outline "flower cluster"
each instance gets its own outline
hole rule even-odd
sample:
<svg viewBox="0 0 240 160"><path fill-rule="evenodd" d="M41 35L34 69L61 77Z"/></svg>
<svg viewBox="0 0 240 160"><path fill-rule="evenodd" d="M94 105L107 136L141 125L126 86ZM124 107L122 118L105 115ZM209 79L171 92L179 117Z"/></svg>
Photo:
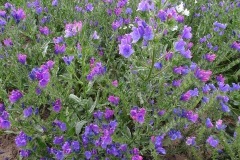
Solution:
<svg viewBox="0 0 240 160"><path fill-rule="evenodd" d="M33 68L29 75L30 79L33 80L37 80L38 82L38 86L41 88L45 88L49 82L50 80L50 71L53 67L54 66L54 62L50 60L48 61L44 64L39 67L41 68Z"/></svg>

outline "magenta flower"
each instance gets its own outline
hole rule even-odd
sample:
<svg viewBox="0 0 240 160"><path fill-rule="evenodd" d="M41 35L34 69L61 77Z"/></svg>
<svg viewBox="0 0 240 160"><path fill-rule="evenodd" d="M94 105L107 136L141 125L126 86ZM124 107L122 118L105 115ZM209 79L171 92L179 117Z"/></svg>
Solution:
<svg viewBox="0 0 240 160"><path fill-rule="evenodd" d="M217 122L216 120L216 125L215 125L218 130L224 130L227 126L222 123L223 122L220 118Z"/></svg>
<svg viewBox="0 0 240 160"><path fill-rule="evenodd" d="M118 105L120 100L120 98L112 95L108 97L108 101L113 104L116 105Z"/></svg>
<svg viewBox="0 0 240 160"><path fill-rule="evenodd" d="M9 96L9 100L12 104L16 102L23 97L23 93L22 95L21 91L17 90L13 90L10 94Z"/></svg>
<svg viewBox="0 0 240 160"><path fill-rule="evenodd" d="M210 53L204 55L204 59L205 59L210 62L212 62L216 59L216 55L214 54L208 54Z"/></svg>
<svg viewBox="0 0 240 160"><path fill-rule="evenodd" d="M217 83L218 82L224 83L225 79L221 73L220 75L216 76Z"/></svg>
<svg viewBox="0 0 240 160"><path fill-rule="evenodd" d="M40 33L47 36L48 35L50 34L50 31L48 27L44 26L45 27L40 26L39 29Z"/></svg>
<svg viewBox="0 0 240 160"><path fill-rule="evenodd" d="M211 74L212 76L212 71L208 70L202 70L199 68L197 68L194 74L196 78L197 78L201 81L203 82L207 82L210 78Z"/></svg>
<svg viewBox="0 0 240 160"><path fill-rule="evenodd" d="M186 93L182 94L180 100L183 101L189 101L191 98L191 91L187 91Z"/></svg>
<svg viewBox="0 0 240 160"><path fill-rule="evenodd" d="M115 80L113 82L112 80L112 84L114 87L118 87L118 82L119 81Z"/></svg>
<svg viewBox="0 0 240 160"><path fill-rule="evenodd" d="M27 55L23 54L18 54L18 61L22 64L26 64L26 61Z"/></svg>
<svg viewBox="0 0 240 160"><path fill-rule="evenodd" d="M9 38L3 40L3 44L7 47L11 47L13 44L12 40Z"/></svg>
<svg viewBox="0 0 240 160"><path fill-rule="evenodd" d="M144 123L145 113L146 115L146 110L144 108L140 108L140 110L138 107L134 107L130 112L130 114L131 118L137 122L140 122L138 123L142 124Z"/></svg>
<svg viewBox="0 0 240 160"><path fill-rule="evenodd" d="M76 34L82 30L82 22L80 21L78 22L70 23L65 25L65 36L63 37L67 37L65 38L75 36Z"/></svg>

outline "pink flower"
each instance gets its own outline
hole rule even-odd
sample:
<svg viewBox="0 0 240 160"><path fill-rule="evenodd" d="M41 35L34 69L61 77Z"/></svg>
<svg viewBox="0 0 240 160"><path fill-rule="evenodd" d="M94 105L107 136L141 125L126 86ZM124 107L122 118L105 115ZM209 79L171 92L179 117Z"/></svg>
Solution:
<svg viewBox="0 0 240 160"><path fill-rule="evenodd" d="M212 71L208 70L202 70L199 68L197 68L197 69L194 74L195 74L195 77L199 79L199 80L203 82L207 82L209 80L211 75L212 75Z"/></svg>
<svg viewBox="0 0 240 160"><path fill-rule="evenodd" d="M112 80L112 84L114 87L118 87L118 82L119 81L115 80L113 82Z"/></svg>

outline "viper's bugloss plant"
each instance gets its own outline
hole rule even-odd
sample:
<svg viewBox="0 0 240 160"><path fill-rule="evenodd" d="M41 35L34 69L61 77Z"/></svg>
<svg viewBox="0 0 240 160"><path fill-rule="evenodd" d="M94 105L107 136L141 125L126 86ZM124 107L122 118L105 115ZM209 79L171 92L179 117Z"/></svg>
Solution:
<svg viewBox="0 0 240 160"><path fill-rule="evenodd" d="M165 159L179 154L188 159L239 159L240 129L240 107L240 68L240 40L239 19L236 14L240 12L240 0L217 2L213 0L194 1L146 0L137 0L61 1L55 0L49 1L39 0L24 2L16 0L14 5L8 2L0 7L0 124L1 134L15 133L15 144L19 149L19 156L26 159L55 159L60 160L67 159L108 160L112 159L131 160Z"/></svg>

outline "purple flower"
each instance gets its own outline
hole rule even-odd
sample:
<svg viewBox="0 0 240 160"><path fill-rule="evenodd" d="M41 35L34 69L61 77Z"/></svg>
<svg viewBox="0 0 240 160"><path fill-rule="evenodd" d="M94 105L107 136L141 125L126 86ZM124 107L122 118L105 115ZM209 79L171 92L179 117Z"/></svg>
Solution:
<svg viewBox="0 0 240 160"><path fill-rule="evenodd" d="M62 100L58 99L54 102L53 107L53 111L58 112L56 113L60 112L61 108L61 101Z"/></svg>
<svg viewBox="0 0 240 160"><path fill-rule="evenodd" d="M92 36L93 39L95 40L99 39L99 37L97 33L97 31L94 31L93 35Z"/></svg>
<svg viewBox="0 0 240 160"><path fill-rule="evenodd" d="M26 64L26 61L27 55L22 54L18 54L18 61L22 64Z"/></svg>
<svg viewBox="0 0 240 160"><path fill-rule="evenodd" d="M173 55L173 53L172 52L168 52L165 56L165 60L168 61L172 59Z"/></svg>
<svg viewBox="0 0 240 160"><path fill-rule="evenodd" d="M31 116L33 112L33 108L31 106L29 107L24 109L23 112L24 118L27 118Z"/></svg>
<svg viewBox="0 0 240 160"><path fill-rule="evenodd" d="M23 97L23 93L22 95L21 91L17 90L13 90L10 94L9 96L9 100L12 104L16 102Z"/></svg>
<svg viewBox="0 0 240 160"><path fill-rule="evenodd" d="M54 137L53 144L58 145L62 145L64 141L64 137L62 136L58 136L60 137Z"/></svg>
<svg viewBox="0 0 240 160"><path fill-rule="evenodd" d="M216 76L217 83L218 82L224 83L225 79L221 73L220 75Z"/></svg>
<svg viewBox="0 0 240 160"><path fill-rule="evenodd" d="M118 87L118 82L119 81L115 80L113 82L112 80L112 84L114 87Z"/></svg>
<svg viewBox="0 0 240 160"><path fill-rule="evenodd" d="M19 147L25 147L27 145L28 139L28 137L22 130L17 137L16 135L15 142L16 146Z"/></svg>
<svg viewBox="0 0 240 160"><path fill-rule="evenodd" d="M168 132L168 136L169 136L171 140L181 139L182 137L181 132L173 129L172 129Z"/></svg>
<svg viewBox="0 0 240 160"><path fill-rule="evenodd" d="M120 98L112 95L111 94L108 98L108 101L113 104L116 105L118 105L120 100Z"/></svg>
<svg viewBox="0 0 240 160"><path fill-rule="evenodd" d="M181 85L182 81L183 80L173 80L172 85L172 86L177 87L179 87Z"/></svg>
<svg viewBox="0 0 240 160"><path fill-rule="evenodd" d="M138 5L138 7L137 11L145 11L154 10L154 2L151 0L141 0L141 1Z"/></svg>
<svg viewBox="0 0 240 160"><path fill-rule="evenodd" d="M23 9L20 8L17 10L14 9L11 14L14 19L16 23L18 23L22 20L26 18L26 15Z"/></svg>
<svg viewBox="0 0 240 160"><path fill-rule="evenodd" d="M160 110L158 113L159 116L163 116L164 115L166 111L164 110Z"/></svg>
<svg viewBox="0 0 240 160"><path fill-rule="evenodd" d="M131 15L132 13L132 9L130 8L126 8L126 9L125 13Z"/></svg>
<svg viewBox="0 0 240 160"><path fill-rule="evenodd" d="M215 148L217 147L219 142L218 143L218 139L214 139L214 137L213 136L209 136L207 140L206 141L209 145Z"/></svg>
<svg viewBox="0 0 240 160"><path fill-rule="evenodd" d="M193 89L195 90L190 90L191 97L199 96L198 95L198 89L196 88Z"/></svg>
<svg viewBox="0 0 240 160"><path fill-rule="evenodd" d="M48 35L50 34L50 31L48 27L44 26L45 27L40 26L39 29L40 33L47 36Z"/></svg>
<svg viewBox="0 0 240 160"><path fill-rule="evenodd" d="M74 58L74 56L65 56L61 58L64 60L64 61L66 65L70 65Z"/></svg>
<svg viewBox="0 0 240 160"><path fill-rule="evenodd" d="M76 34L82 30L82 22L80 21L78 22L70 23L65 25L65 36L63 36L67 38L70 37L77 35Z"/></svg>
<svg viewBox="0 0 240 160"><path fill-rule="evenodd" d="M53 42L56 44L63 43L64 42L64 38L61 36L59 37L57 37L53 38Z"/></svg>
<svg viewBox="0 0 240 160"><path fill-rule="evenodd" d="M191 59L192 58L192 54L190 50L188 49L186 50L181 50L180 53L182 56L188 59Z"/></svg>
<svg viewBox="0 0 240 160"><path fill-rule="evenodd" d="M71 154L71 146L69 142L65 142L62 147L63 153L66 155Z"/></svg>
<svg viewBox="0 0 240 160"><path fill-rule="evenodd" d="M146 110L143 108L138 109L140 108L133 108L132 110L131 108L130 114L131 118L137 122L140 122L138 123L143 124L144 123L145 113L146 115Z"/></svg>
<svg viewBox="0 0 240 160"><path fill-rule="evenodd" d="M141 35L138 28L134 27L133 26L132 31L130 34L133 41L132 42L132 43L136 43L141 37Z"/></svg>
<svg viewBox="0 0 240 160"><path fill-rule="evenodd" d="M65 123L58 120L54 120L53 124L57 126L58 126L61 131L66 131L67 129L67 127Z"/></svg>
<svg viewBox="0 0 240 160"><path fill-rule="evenodd" d="M216 128L219 130L224 130L227 126L223 124L222 125L222 120L220 118L217 122L216 120Z"/></svg>
<svg viewBox="0 0 240 160"><path fill-rule="evenodd" d="M120 44L119 47L119 53L126 58L129 58L134 52L134 50L133 50L131 45L129 44Z"/></svg>
<svg viewBox="0 0 240 160"><path fill-rule="evenodd" d="M66 45L64 44L60 45L62 44L55 44L54 49L54 53L57 54L61 54L65 52L66 50Z"/></svg>
<svg viewBox="0 0 240 160"><path fill-rule="evenodd" d="M175 42L174 46L176 51L180 51L178 52L183 51L185 50L185 48L186 43L187 42L183 41L183 39L180 39L176 42Z"/></svg>
<svg viewBox="0 0 240 160"><path fill-rule="evenodd" d="M85 151L85 156L87 160L91 159L92 155L93 154L89 151Z"/></svg>
<svg viewBox="0 0 240 160"><path fill-rule="evenodd" d="M214 54L206 54L204 55L204 59L205 59L210 62L212 62L216 59L216 55Z"/></svg>
<svg viewBox="0 0 240 160"><path fill-rule="evenodd" d="M186 144L190 146L192 146L196 145L196 140L195 142L196 137L187 137Z"/></svg>
<svg viewBox="0 0 240 160"><path fill-rule="evenodd" d="M211 74L212 76L212 71L208 70L203 70L199 68L198 67L194 74L196 78L200 79L199 80L203 82L207 82L210 78Z"/></svg>
<svg viewBox="0 0 240 160"><path fill-rule="evenodd" d="M78 141L72 141L71 144L72 150L75 152L79 152L80 150L80 145Z"/></svg>
<svg viewBox="0 0 240 160"><path fill-rule="evenodd" d="M183 101L189 101L191 98L191 92L189 91L185 92L187 93L182 94L180 100Z"/></svg>
<svg viewBox="0 0 240 160"><path fill-rule="evenodd" d="M240 84L232 83L232 86L230 90L232 91L236 91L240 90Z"/></svg>
<svg viewBox="0 0 240 160"><path fill-rule="evenodd" d="M155 68L159 70L162 68L162 63L160 62L156 62L154 65Z"/></svg>
<svg viewBox="0 0 240 160"><path fill-rule="evenodd" d="M21 157L26 158L30 156L31 152L30 150L20 150L19 154L20 154Z"/></svg>
<svg viewBox="0 0 240 160"><path fill-rule="evenodd" d="M105 118L105 119L109 120L109 119L113 118L114 114L114 110L112 110L108 108L107 107L104 114Z"/></svg>
<svg viewBox="0 0 240 160"><path fill-rule="evenodd" d="M224 112L230 112L230 110L228 106L222 102L220 102L221 106L221 110Z"/></svg>
<svg viewBox="0 0 240 160"><path fill-rule="evenodd" d="M146 28L145 26L143 37L144 40L148 41L153 39L154 37L153 30L152 32L152 27L148 26Z"/></svg>
<svg viewBox="0 0 240 160"><path fill-rule="evenodd" d="M167 19L167 14L164 10L160 10L158 13L157 17L163 22L165 22Z"/></svg>
<svg viewBox="0 0 240 160"><path fill-rule="evenodd" d="M93 11L94 8L92 4L90 3L88 3L85 7L86 11L90 12Z"/></svg>
<svg viewBox="0 0 240 160"><path fill-rule="evenodd" d="M64 160L64 156L63 151L56 151L55 156L57 160Z"/></svg>
<svg viewBox="0 0 240 160"><path fill-rule="evenodd" d="M97 62L93 68L92 68L90 72L87 76L87 80L90 81L91 81L96 77L99 75L103 75L106 71L106 69L102 64L101 62Z"/></svg>
<svg viewBox="0 0 240 160"><path fill-rule="evenodd" d="M3 44L7 47L11 47L13 44L12 40L9 38L3 40Z"/></svg>
<svg viewBox="0 0 240 160"><path fill-rule="evenodd" d="M202 87L202 91L205 95L206 94L210 91L211 91L211 90L208 84L206 84Z"/></svg>
<svg viewBox="0 0 240 160"><path fill-rule="evenodd" d="M192 37L192 36L191 32L192 28L187 26L184 26L184 28L182 32L182 38L187 39L191 39Z"/></svg>
<svg viewBox="0 0 240 160"><path fill-rule="evenodd" d="M58 0L52 0L52 6L56 7L58 4Z"/></svg>
<svg viewBox="0 0 240 160"><path fill-rule="evenodd" d="M188 120L194 123L197 122L198 118L198 114L193 112L194 111L186 111L184 115Z"/></svg>
<svg viewBox="0 0 240 160"><path fill-rule="evenodd" d="M213 125L210 118L208 118L206 119L206 123L205 123L207 128L212 128L213 126Z"/></svg>

